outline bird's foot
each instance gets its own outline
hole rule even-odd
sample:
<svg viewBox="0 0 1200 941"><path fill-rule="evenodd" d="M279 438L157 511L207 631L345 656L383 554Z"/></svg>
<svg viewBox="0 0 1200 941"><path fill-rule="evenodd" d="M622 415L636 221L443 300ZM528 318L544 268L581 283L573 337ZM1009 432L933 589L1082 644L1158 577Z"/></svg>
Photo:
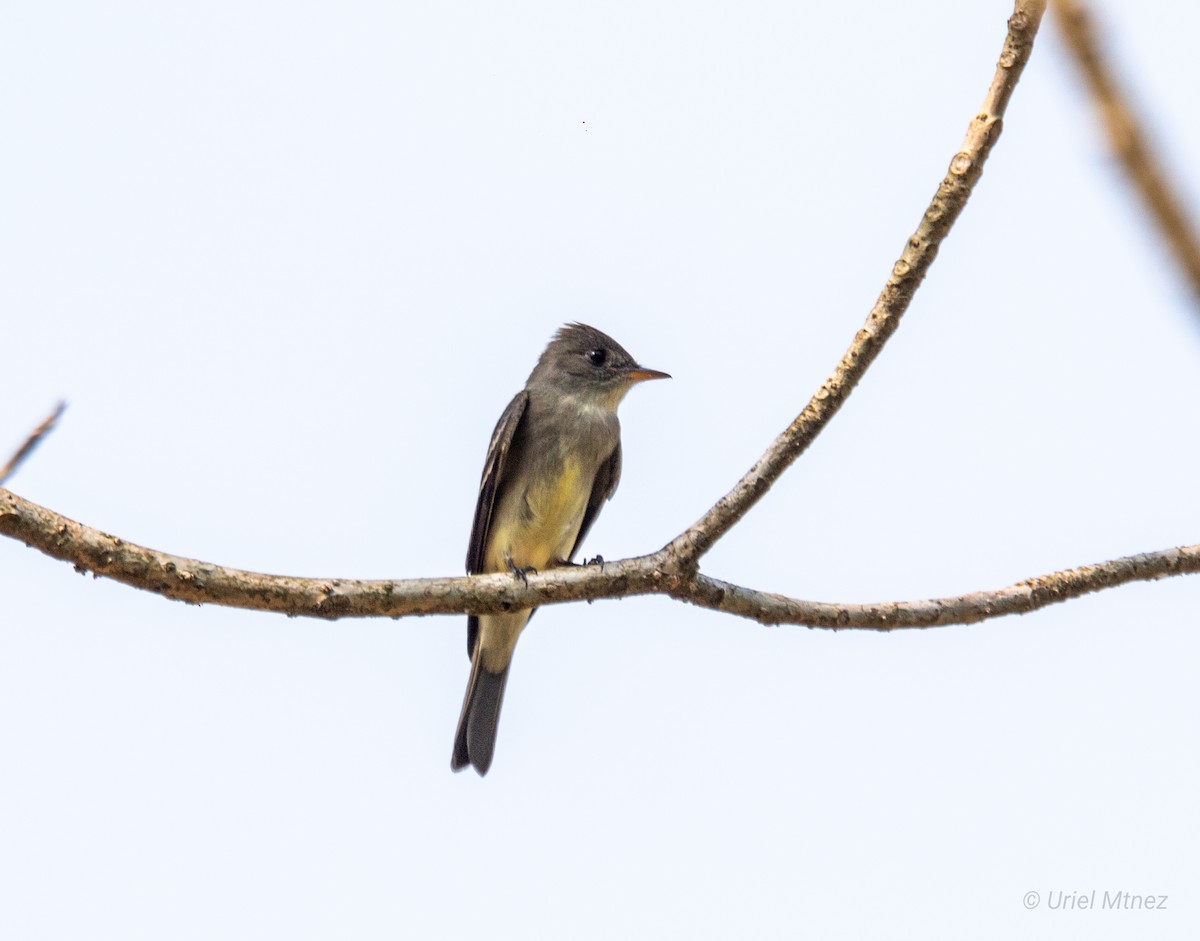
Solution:
<svg viewBox="0 0 1200 941"><path fill-rule="evenodd" d="M528 587L528 574L537 574L537 569L533 566L517 566L510 556L506 556L505 560L511 573L515 577L519 579Z"/></svg>
<svg viewBox="0 0 1200 941"><path fill-rule="evenodd" d="M559 559L556 563L556 567L582 567L594 565L599 565L603 571L605 561L602 556L597 555L582 562L577 562L567 559Z"/></svg>

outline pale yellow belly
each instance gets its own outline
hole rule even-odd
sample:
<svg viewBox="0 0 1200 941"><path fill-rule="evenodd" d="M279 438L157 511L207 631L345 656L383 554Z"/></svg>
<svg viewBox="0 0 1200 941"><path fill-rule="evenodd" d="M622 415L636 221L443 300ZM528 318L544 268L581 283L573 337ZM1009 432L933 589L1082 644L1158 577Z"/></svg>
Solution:
<svg viewBox="0 0 1200 941"><path fill-rule="evenodd" d="M550 568L567 559L578 535L593 481L585 479L579 462L566 462L557 476L524 488L511 489L505 493L493 514L485 558L486 572L508 571L512 567L542 569ZM527 610L481 617L479 621L481 653L485 668L497 673L508 665L518 638L531 614Z"/></svg>
<svg viewBox="0 0 1200 941"><path fill-rule="evenodd" d="M490 535L486 552L487 571L506 571L512 565L540 569L550 567L566 559L574 546L591 491L592 480L584 480L583 470L578 462L568 461L553 479L541 480L524 489L517 488L506 493L493 515Z"/></svg>

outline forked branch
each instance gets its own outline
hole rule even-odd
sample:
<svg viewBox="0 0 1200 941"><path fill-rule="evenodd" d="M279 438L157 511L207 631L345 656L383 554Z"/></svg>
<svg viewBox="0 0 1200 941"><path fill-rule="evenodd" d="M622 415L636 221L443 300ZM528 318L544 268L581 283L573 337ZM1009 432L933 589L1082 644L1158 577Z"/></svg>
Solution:
<svg viewBox="0 0 1200 941"><path fill-rule="evenodd" d="M581 600L660 594L767 623L884 630L966 623L1022 612L1114 585L1200 570L1200 546L1166 550L1034 578L1007 588L942 599L869 605L849 605L802 601L725 583L698 572L698 560L746 513L825 427L892 335L948 233L965 206L999 134L1007 104L1028 58L1045 8L1045 0L1017 0L994 77L980 111L972 118L963 144L850 348L795 421L776 439L745 477L694 525L655 554L615 562L533 573L520 580L504 574L449 578L372 581L298 578L254 573L164 554L97 531L0 488L0 532L85 571L178 600L323 618L485 613ZM23 450L26 454L41 436L35 433Z"/></svg>
<svg viewBox="0 0 1200 941"><path fill-rule="evenodd" d="M813 396L807 406L729 493L721 499L700 519L669 546L682 562L693 563L748 512L792 463L808 448L849 396L896 328L978 181L986 161L1001 132L1003 116L1029 56L1045 9L1045 2L1017 1L992 82L980 109L970 122L961 148L951 161L948 171L913 235L909 238L866 321L833 372Z"/></svg>

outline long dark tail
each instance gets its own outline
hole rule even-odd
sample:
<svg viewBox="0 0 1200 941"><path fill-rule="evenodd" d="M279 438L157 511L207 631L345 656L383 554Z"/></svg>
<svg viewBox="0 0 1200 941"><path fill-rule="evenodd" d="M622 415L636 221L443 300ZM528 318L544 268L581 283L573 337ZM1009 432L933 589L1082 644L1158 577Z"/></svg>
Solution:
<svg viewBox="0 0 1200 941"><path fill-rule="evenodd" d="M498 673L492 673L483 667L481 645L477 643L469 680L456 733L451 766L454 771L460 771L470 763L481 777L486 775L492 762L500 713L509 667Z"/></svg>

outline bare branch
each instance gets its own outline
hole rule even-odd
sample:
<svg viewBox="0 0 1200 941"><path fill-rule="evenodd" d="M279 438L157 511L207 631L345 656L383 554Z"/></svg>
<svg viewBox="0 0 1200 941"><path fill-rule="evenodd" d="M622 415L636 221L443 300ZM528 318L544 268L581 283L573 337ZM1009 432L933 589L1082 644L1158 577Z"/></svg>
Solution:
<svg viewBox="0 0 1200 941"><path fill-rule="evenodd" d="M890 630L964 624L1030 611L1056 602L1132 582L1200 572L1200 545L1164 550L1032 578L1006 588L939 599L864 605L806 601L749 589L698 574L684 575L668 566L666 551L614 563L573 567L529 574L525 582L506 573L463 577L367 581L330 578L319 579L264 575L160 553L91 529L0 488L0 532L86 571L178 600L328 619L492 612L576 601L662 593L701 606L770 624L798 624L812 627Z"/></svg>
<svg viewBox="0 0 1200 941"><path fill-rule="evenodd" d="M893 331L978 179L1000 129L1002 115L1027 58L1045 3L1018 0L998 67L982 111L972 120L966 140L862 329L836 369L791 427L776 441L746 477L698 523L656 554L611 563L558 569L519 580L505 573L465 577L376 581L295 578L247 572L157 552L85 526L0 488L0 532L85 571L178 600L323 618L486 613L574 601L657 593L763 622L885 630L971 622L1032 610L1053 602L1129 582L1200 571L1200 545L1121 559L1032 579L1004 589L943 599L870 605L846 605L802 601L728 584L698 573L695 561L738 521L821 430L843 402ZM50 428L57 414L35 433L10 464L14 466Z"/></svg>
<svg viewBox="0 0 1200 941"><path fill-rule="evenodd" d="M739 521L811 443L840 408L897 327L916 290L934 261L939 247L964 208L1001 130L1003 115L1030 53L1045 7L1045 0L1017 0L994 76L979 113L971 120L961 149L950 162L949 169L914 234L909 239L865 323L835 369L799 415L728 494L721 498L703 517L670 544L680 564L693 564Z"/></svg>
<svg viewBox="0 0 1200 941"><path fill-rule="evenodd" d="M872 604L836 604L806 601L744 588L699 575L674 597L712 609L757 620L766 624L794 624L833 629L845 628L884 631L975 623L1008 615L1028 613L1058 602L1137 581L1149 581L1171 576L1200 573L1200 544L1140 554L1027 579L1004 588L936 599Z"/></svg>
<svg viewBox="0 0 1200 941"><path fill-rule="evenodd" d="M53 429L66 408L66 401L60 401L51 413L27 438L0 471L0 485L4 484L15 472L24 461Z"/></svg>
<svg viewBox="0 0 1200 941"><path fill-rule="evenodd" d="M1184 209L1179 193L1172 189L1165 171L1152 148L1145 132L1121 90L1097 40L1091 14L1079 0L1054 0L1056 17L1063 36L1088 86L1108 136L1110 145L1189 281L1194 295L1200 301L1200 237Z"/></svg>
<svg viewBox="0 0 1200 941"><path fill-rule="evenodd" d="M0 488L0 532L52 557L72 564L79 572L107 578L180 601L321 618L399 616L433 614L491 613L558 602L654 593L667 584L678 585L654 567L655 556L527 575L527 584L507 573L459 577L368 581L331 578L305 578L255 573L168 554L131 543L77 522Z"/></svg>

